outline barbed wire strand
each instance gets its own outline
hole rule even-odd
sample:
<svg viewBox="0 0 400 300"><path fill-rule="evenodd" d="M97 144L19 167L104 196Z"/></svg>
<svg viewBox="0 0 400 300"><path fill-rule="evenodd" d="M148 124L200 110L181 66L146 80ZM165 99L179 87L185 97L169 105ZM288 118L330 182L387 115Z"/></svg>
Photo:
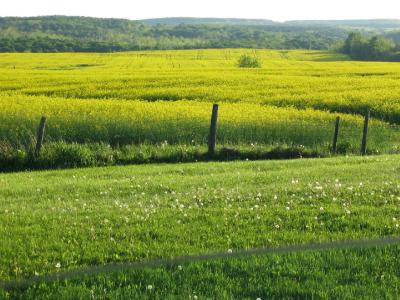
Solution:
<svg viewBox="0 0 400 300"><path fill-rule="evenodd" d="M64 280L79 276L128 270L133 270L169 266L188 263L200 262L210 260L230 258L240 258L257 255L276 254L281 254L299 252L325 250L339 250L359 248L379 247L392 245L400 243L400 237L384 237L384 238L365 240L367 239L355 240L339 241L282 246L273 248L269 247L258 248L208 253L196 255L181 256L172 258L163 258L145 261L133 262L125 262L108 264L48 274L25 279L10 281L4 281L0 282L0 288L7 290L22 289L27 288L32 285L40 283L49 283L60 280Z"/></svg>

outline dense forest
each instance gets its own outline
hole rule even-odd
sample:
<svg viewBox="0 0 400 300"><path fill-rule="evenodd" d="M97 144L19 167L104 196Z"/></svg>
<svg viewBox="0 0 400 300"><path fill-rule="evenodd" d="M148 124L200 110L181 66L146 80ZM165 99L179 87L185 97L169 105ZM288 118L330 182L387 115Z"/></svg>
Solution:
<svg viewBox="0 0 400 300"><path fill-rule="evenodd" d="M296 21L281 23L265 20L174 18L134 21L119 19L105 19L82 17L50 16L22 18L10 17L0 18L0 52L106 52L155 49L225 48L236 48L240 47L251 48L294 49L329 49L347 37L351 28L361 29L365 35L370 35L379 28L388 29L400 29L400 24L397 20L371 21L315 21Z"/></svg>
<svg viewBox="0 0 400 300"><path fill-rule="evenodd" d="M386 36L394 41L395 43L400 44L400 30L398 31L393 31L387 34Z"/></svg>
<svg viewBox="0 0 400 300"><path fill-rule="evenodd" d="M0 18L0 52L57 52L70 51L99 52L156 49L222 48L229 47L263 48L286 49L326 49L338 40L346 38L347 34L345 30L329 27L322 28L314 26L258 25L240 25L203 23L199 24L159 24L149 25L144 22L115 19L103 19L80 17L70 17L55 16L51 17L15 18Z"/></svg>
<svg viewBox="0 0 400 300"><path fill-rule="evenodd" d="M395 43L392 39L382 36L373 36L369 38L365 37L359 32L352 32L348 36L340 50L344 53L349 55L351 58L359 60L376 61L400 61L400 45Z"/></svg>

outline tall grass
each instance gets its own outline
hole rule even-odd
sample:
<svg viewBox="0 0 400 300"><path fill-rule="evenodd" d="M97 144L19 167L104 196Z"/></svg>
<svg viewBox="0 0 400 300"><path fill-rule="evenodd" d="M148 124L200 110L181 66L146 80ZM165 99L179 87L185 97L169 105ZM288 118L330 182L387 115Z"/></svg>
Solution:
<svg viewBox="0 0 400 300"><path fill-rule="evenodd" d="M46 142L60 141L84 143L103 142L111 145L148 144L205 144L208 136L211 108L211 103L183 101L170 102L166 101L153 102L110 100L101 101L35 97L24 97L16 98L11 96L0 98L0 105L5 108L0 112L1 122L0 139L14 146L30 145L35 138L36 131L41 114L47 115ZM281 143L313 147L331 144L335 114L310 109L300 110L293 108L280 108L255 104L240 103L236 104L222 103L220 107L218 126L218 140L220 144L268 144ZM376 120L371 123L370 138L370 145L374 144L382 150L396 144L400 135L394 126ZM356 146L360 143L363 118L356 116L342 114L340 142Z"/></svg>

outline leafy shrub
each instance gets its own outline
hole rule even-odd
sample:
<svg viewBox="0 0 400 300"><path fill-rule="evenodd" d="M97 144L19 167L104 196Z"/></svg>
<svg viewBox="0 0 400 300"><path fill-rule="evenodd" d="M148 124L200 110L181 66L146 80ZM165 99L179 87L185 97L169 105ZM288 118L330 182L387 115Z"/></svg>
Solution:
<svg viewBox="0 0 400 300"><path fill-rule="evenodd" d="M351 151L354 147L348 142L342 142L344 143L339 143L337 146L337 153L342 154L346 154L351 152Z"/></svg>
<svg viewBox="0 0 400 300"><path fill-rule="evenodd" d="M84 145L75 143L68 144L61 142L54 144L50 147L43 148L43 149L39 157L37 158L36 163L40 168L63 167L67 167L92 166L96 165L96 163L93 151L88 147Z"/></svg>
<svg viewBox="0 0 400 300"><path fill-rule="evenodd" d="M240 56L238 60L238 67L243 68L261 68L261 62L258 57L254 56L246 55L248 54L244 54Z"/></svg>
<svg viewBox="0 0 400 300"><path fill-rule="evenodd" d="M19 166L24 165L28 158L28 155L26 151L23 151L18 149L14 149L12 146L5 143L0 142L0 170L10 170L17 169Z"/></svg>
<svg viewBox="0 0 400 300"><path fill-rule="evenodd" d="M112 165L116 163L116 159L120 154L120 152L118 148L113 149L111 146L103 143L96 143L88 145L88 147L92 153L94 161L96 165Z"/></svg>

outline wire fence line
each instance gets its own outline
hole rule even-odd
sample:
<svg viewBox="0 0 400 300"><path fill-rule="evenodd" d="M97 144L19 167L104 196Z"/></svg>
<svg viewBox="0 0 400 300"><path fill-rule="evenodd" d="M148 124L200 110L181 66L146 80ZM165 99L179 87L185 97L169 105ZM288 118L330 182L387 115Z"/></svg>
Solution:
<svg viewBox="0 0 400 300"><path fill-rule="evenodd" d="M362 248L380 247L394 245L400 243L400 236L391 236L375 239L367 239L351 240L301 244L297 245L291 245L276 247L267 247L248 249L232 250L207 253L195 255L180 256L172 258L163 258L151 260L135 262L125 262L108 264L70 270L33 277L26 279L7 281L0 281L0 288L7 290L23 289L38 283L50 283L60 280L64 280L86 275L94 275L102 273L114 272L128 270L137 270L147 268L165 267L187 263L192 263L220 259L243 258L253 256L273 254L282 254L311 251L332 250L342 250Z"/></svg>
<svg viewBox="0 0 400 300"><path fill-rule="evenodd" d="M366 155L367 145L367 135L375 137L368 144L377 140L376 133L382 134L383 126L369 127L370 113L366 112L363 131L351 120L337 118L333 128L333 119L327 118L322 120L305 119L304 115L299 114L299 119L293 122L288 119L273 119L269 122L259 123L254 123L257 117L262 118L263 114L253 114L241 112L239 120L226 118L219 121L219 104L213 104L210 123L197 121L184 116L174 118L167 120L171 122L167 126L141 127L143 125L136 125L139 127L125 127L120 124L104 124L107 134L93 139L86 135L93 130L83 129L79 126L64 134L56 131L64 126L47 124L47 117L42 115L35 139L31 135L28 140L36 140L35 155L36 157L39 153L45 140L56 142L61 141L84 143L88 140L95 142L104 142L114 146L119 145L162 144L167 141L172 144L207 145L209 154L214 153L217 142L217 126L218 128L218 143L227 144L249 144L258 143L267 145L276 143L300 145L311 147L318 145L327 146L335 154L338 146L342 150L350 151L349 147L353 144L361 144L361 132L362 134L362 146L361 153ZM150 119L143 123L147 125L154 123ZM335 138L332 144L332 133ZM338 138L341 143L337 146ZM253 118L253 122L247 121ZM58 120L52 121L57 124ZM67 137L62 134L71 135ZM388 134L392 133L389 129Z"/></svg>

